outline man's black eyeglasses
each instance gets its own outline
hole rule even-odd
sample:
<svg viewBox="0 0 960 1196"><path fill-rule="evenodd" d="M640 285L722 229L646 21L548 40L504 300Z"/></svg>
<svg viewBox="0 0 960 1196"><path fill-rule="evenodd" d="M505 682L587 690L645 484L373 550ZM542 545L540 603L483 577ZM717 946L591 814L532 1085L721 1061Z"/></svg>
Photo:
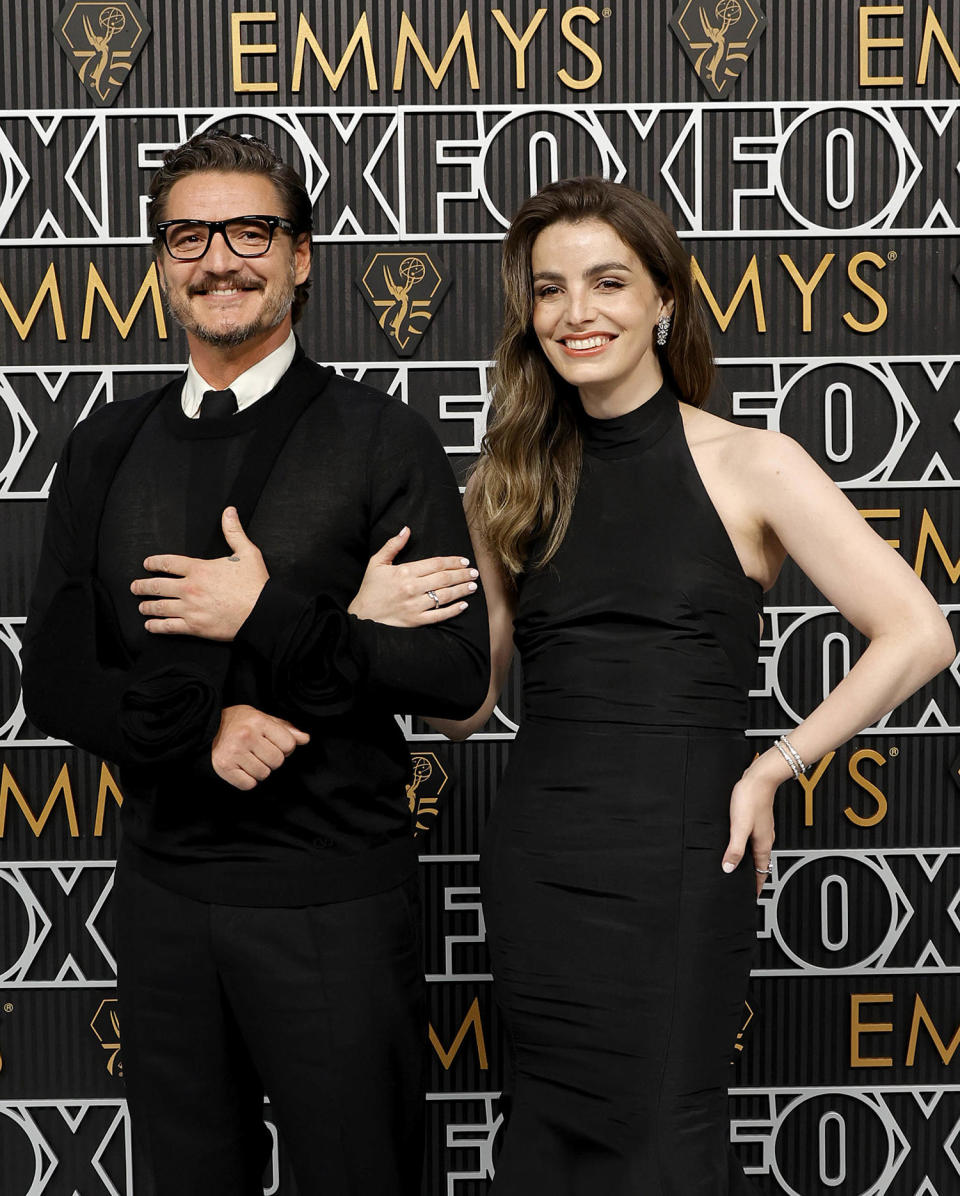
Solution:
<svg viewBox="0 0 960 1196"><path fill-rule="evenodd" d="M295 227L288 219L270 215L248 215L221 221L209 221L200 219L164 221L157 224L157 233L169 255L176 260L184 261L197 260L205 255L215 233L220 232L229 249L238 256L250 258L262 256L270 250L275 230L279 228L292 235Z"/></svg>

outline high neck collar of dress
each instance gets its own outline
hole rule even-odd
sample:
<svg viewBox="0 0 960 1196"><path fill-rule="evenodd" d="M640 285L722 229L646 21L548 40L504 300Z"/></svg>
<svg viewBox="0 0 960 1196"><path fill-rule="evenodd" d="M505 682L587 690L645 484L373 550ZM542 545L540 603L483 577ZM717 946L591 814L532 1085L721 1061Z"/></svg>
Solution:
<svg viewBox="0 0 960 1196"><path fill-rule="evenodd" d="M656 393L640 405L619 415L608 418L595 418L580 407L580 423L585 451L593 457L618 457L631 456L644 450L660 439L667 429L679 416L677 396L665 382Z"/></svg>

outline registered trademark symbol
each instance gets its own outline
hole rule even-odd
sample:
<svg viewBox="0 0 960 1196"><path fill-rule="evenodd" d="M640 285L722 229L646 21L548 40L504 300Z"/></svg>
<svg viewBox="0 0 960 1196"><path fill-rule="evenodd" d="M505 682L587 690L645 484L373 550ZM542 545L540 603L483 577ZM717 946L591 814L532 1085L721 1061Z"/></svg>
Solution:
<svg viewBox="0 0 960 1196"><path fill-rule="evenodd" d="M888 755L891 757L897 757L899 754L899 748L896 746L891 746L889 750Z"/></svg>
<svg viewBox="0 0 960 1196"><path fill-rule="evenodd" d="M3 1005L3 1011L8 1014L12 1013L14 1010L14 1005L8 1002Z"/></svg>
<svg viewBox="0 0 960 1196"><path fill-rule="evenodd" d="M898 257L898 254L896 250L889 250L887 253L887 260L891 262L896 261Z"/></svg>
<svg viewBox="0 0 960 1196"><path fill-rule="evenodd" d="M609 7L603 7L601 15L605 18L610 18L612 15L612 9Z"/></svg>

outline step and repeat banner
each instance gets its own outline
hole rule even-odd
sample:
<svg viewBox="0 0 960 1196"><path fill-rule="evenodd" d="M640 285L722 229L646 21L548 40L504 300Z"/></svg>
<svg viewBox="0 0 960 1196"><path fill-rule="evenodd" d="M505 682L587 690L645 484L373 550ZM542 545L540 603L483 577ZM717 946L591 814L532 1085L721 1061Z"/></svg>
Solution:
<svg viewBox="0 0 960 1196"><path fill-rule="evenodd" d="M437 430L460 477L479 449L488 408L485 371L497 332L499 243L515 206L547 180L596 173L640 187L664 206L681 233L709 309L721 379L715 409L743 423L796 436L923 579L960 629L960 1L859 4L852 0L614 0L610 3L321 0L0 2L0 536L0 1193L134 1196L131 1139L123 1092L123 1029L111 942L112 869L123 794L110 764L46 737L26 720L19 697L19 645L52 472L69 430L102 405L134 395L183 370L186 343L163 309L145 230L144 194L165 149L212 125L258 134L300 170L315 203L314 287L300 333L309 354L416 407ZM958 665L780 793L775 871L759 902L757 963L730 1070L730 1138L759 1192L800 1196L946 1196L960 1188L960 694ZM493 1003L476 869L482 833L520 716L515 677L489 726L466 744L450 745L418 720L405 720L427 905L428 1196L482 1196L494 1173L504 1059L502 1034ZM759 748L793 725L842 677L863 641L789 563L768 601L749 724ZM264 1190L294 1192L279 1141Z"/></svg>

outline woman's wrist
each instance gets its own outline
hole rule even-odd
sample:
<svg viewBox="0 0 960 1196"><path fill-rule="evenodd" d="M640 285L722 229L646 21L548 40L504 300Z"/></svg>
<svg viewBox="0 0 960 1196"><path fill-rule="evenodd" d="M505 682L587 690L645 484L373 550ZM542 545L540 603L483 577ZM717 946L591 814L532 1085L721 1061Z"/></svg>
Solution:
<svg viewBox="0 0 960 1196"><path fill-rule="evenodd" d="M793 772L776 747L771 747L756 757L745 771L744 776L773 785L777 787L785 781L793 777Z"/></svg>

